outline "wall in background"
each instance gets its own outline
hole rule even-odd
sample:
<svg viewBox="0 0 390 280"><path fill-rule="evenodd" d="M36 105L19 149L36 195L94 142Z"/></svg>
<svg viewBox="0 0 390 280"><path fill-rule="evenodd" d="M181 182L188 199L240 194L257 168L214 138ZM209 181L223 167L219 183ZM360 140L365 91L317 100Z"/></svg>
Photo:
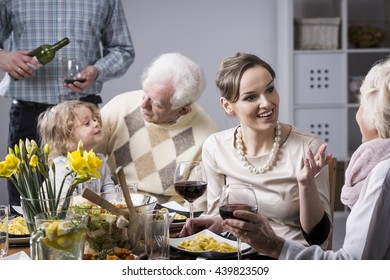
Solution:
<svg viewBox="0 0 390 280"><path fill-rule="evenodd" d="M167 52L179 52L189 57L202 66L207 80L206 90L199 102L215 121L221 130L235 125L235 121L226 118L219 104L219 93L214 83L215 74L222 59L239 51L253 53L260 56L268 62L277 70L277 33L277 16L276 1L270 0L216 0L212 1L204 0L171 0L167 1L149 0L122 0L135 48L136 54L135 62L123 77L104 83L102 95L105 103L117 94L128 91L140 89L140 76L144 68L158 55ZM0 98L0 126L2 130L0 137L0 159L3 159L7 151L8 121L8 113L11 101L6 98ZM0 179L0 204L8 202L5 179ZM286 118L287 112L281 109L281 120ZM283 107L283 93L280 92L282 105Z"/></svg>

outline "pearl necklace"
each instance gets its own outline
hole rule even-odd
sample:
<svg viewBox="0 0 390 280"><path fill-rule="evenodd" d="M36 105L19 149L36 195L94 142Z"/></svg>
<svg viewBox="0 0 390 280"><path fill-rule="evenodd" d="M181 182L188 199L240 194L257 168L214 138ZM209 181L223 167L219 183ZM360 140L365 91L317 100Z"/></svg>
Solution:
<svg viewBox="0 0 390 280"><path fill-rule="evenodd" d="M269 170L274 164L276 160L276 157L280 146L281 136L280 138L281 132L281 126L279 122L277 122L275 129L275 141L272 148L271 153L268 158L267 161L262 167L258 168L255 167L250 163L248 161L243 150L244 147L242 138L241 127L237 127L236 138L236 147L238 151L239 158L243 165L245 167L251 172L257 174L259 173L262 174Z"/></svg>

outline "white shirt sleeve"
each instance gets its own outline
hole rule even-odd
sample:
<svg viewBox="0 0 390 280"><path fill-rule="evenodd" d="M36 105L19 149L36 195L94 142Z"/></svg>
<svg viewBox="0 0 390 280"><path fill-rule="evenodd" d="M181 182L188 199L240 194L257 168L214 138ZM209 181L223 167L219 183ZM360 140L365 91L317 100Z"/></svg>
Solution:
<svg viewBox="0 0 390 280"><path fill-rule="evenodd" d="M286 240L279 259L370 259L377 260L390 258L390 223L388 219L390 215L390 159L383 161L377 165L366 179L359 196L358 200L352 209L347 221L346 228L346 235L342 248L336 252L330 251L324 251L318 246L314 246L306 247L295 242Z"/></svg>

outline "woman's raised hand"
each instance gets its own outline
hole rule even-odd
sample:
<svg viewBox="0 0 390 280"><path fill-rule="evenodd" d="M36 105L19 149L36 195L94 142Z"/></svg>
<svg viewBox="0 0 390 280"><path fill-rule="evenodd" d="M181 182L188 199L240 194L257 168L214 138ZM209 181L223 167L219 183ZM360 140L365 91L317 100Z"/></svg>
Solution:
<svg viewBox="0 0 390 280"><path fill-rule="evenodd" d="M305 158L304 159L304 166L302 170L298 173L297 179L300 183L304 184L309 182L314 179L314 178L328 162L332 157L332 154L330 154L326 155L325 151L326 153L327 144L322 144L315 155L314 156L313 151L309 150L308 150Z"/></svg>

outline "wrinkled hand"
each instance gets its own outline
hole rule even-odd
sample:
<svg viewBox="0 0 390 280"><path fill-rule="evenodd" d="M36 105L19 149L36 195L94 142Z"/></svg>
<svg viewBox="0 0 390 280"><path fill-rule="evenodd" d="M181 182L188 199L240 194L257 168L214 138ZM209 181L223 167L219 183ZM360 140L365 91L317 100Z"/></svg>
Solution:
<svg viewBox="0 0 390 280"><path fill-rule="evenodd" d="M4 71L9 73L13 77L19 80L23 80L24 79L35 75L35 71L27 64L31 64L33 67L38 68L42 66L38 61L27 55L28 51L17 51L9 52L4 50L0 52L0 69Z"/></svg>
<svg viewBox="0 0 390 280"><path fill-rule="evenodd" d="M218 216L209 216L205 217L200 217L192 219L187 219L187 220L181 231L178 235L177 237L183 237L191 235L196 233L202 230L207 229L211 231L216 233L220 232L222 219Z"/></svg>
<svg viewBox="0 0 390 280"><path fill-rule="evenodd" d="M222 222L222 227L244 242L248 244L255 250L261 253L277 259L280 254L284 244L284 239L276 235L274 231L271 227L267 218L260 214L255 214L251 212L242 210L234 210L234 216L241 219L243 219L246 221L235 219L227 219Z"/></svg>
<svg viewBox="0 0 390 280"><path fill-rule="evenodd" d="M325 154L327 146L327 144L322 144L319 148L317 154L314 156L313 152L310 150L307 151L307 156L304 160L304 166L302 170L298 173L297 178L298 181L304 184L309 182L314 179L314 178L328 162L330 158L332 158L331 154L327 155Z"/></svg>
<svg viewBox="0 0 390 280"><path fill-rule="evenodd" d="M81 82L77 81L73 83L64 83L63 85L73 91L73 92L80 93L91 85L93 81L97 78L98 74L98 70L93 66L88 66L79 74L80 78L86 78L85 82Z"/></svg>

